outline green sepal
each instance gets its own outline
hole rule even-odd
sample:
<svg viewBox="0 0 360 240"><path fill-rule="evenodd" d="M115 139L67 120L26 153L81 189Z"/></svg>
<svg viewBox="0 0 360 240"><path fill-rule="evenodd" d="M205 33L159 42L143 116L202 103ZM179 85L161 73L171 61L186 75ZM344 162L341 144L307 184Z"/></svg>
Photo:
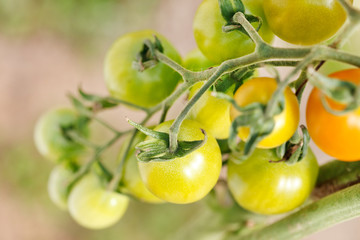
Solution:
<svg viewBox="0 0 360 240"><path fill-rule="evenodd" d="M240 12L245 13L245 7L241 0L219 0L219 4L222 16L228 23L233 21L232 20L232 19L236 12Z"/></svg>
<svg viewBox="0 0 360 240"><path fill-rule="evenodd" d="M164 49L160 40L154 34L154 42L153 42L148 39L144 41L143 47L141 51L137 54L136 61L134 61L132 65L134 69L138 70L138 71L142 72L157 65L159 61L158 60L155 52L158 51L162 53L164 52Z"/></svg>
<svg viewBox="0 0 360 240"><path fill-rule="evenodd" d="M310 136L305 126L301 125L300 127L302 132L302 137L297 130L291 139L285 144L286 146L286 151L283 157L282 156L282 161L284 161L288 164L291 165L296 163L302 160L307 154L309 146L310 140Z"/></svg>
<svg viewBox="0 0 360 240"><path fill-rule="evenodd" d="M78 90L79 94L84 100L95 103L96 105L92 108L101 109L105 109L115 107L119 105L119 103L114 99L110 97L104 97L93 94L85 93L80 87Z"/></svg>
<svg viewBox="0 0 360 240"><path fill-rule="evenodd" d="M128 119L127 120L130 124L146 135L152 137L153 139L143 141L137 144L135 147L138 150L137 157L138 160L144 162L159 161L168 161L176 158L180 158L185 156L200 148L205 144L207 140L207 136L206 132L202 129L201 130L204 135L204 139L195 141L178 141L178 146L175 152L171 152L169 148L170 142L168 133L160 132L149 129Z"/></svg>
<svg viewBox="0 0 360 240"><path fill-rule="evenodd" d="M245 81L250 78L254 75L255 69L246 67L248 68L242 68L238 70L232 72L221 77L214 85L214 89L218 92L228 93L230 92L233 94L243 83Z"/></svg>

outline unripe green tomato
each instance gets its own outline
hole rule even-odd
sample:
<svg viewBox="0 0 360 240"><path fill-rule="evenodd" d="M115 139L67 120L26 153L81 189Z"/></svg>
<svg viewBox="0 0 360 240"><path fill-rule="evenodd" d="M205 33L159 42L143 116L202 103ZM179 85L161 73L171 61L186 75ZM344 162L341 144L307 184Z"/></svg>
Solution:
<svg viewBox="0 0 360 240"><path fill-rule="evenodd" d="M189 52L185 57L183 61L183 66L188 69L194 71L203 71L211 67L214 67L215 65L214 63L205 57L201 51L197 48Z"/></svg>
<svg viewBox="0 0 360 240"><path fill-rule="evenodd" d="M230 111L231 103L223 99L217 98L211 95L211 91L207 90L201 97L192 108L188 114L188 118L196 121L200 123L202 127L211 135L218 139L225 139L229 137L230 127L231 126ZM189 95L189 99L193 97L198 91L204 83L202 82L197 82L191 89Z"/></svg>
<svg viewBox="0 0 360 240"><path fill-rule="evenodd" d="M243 162L237 163L231 159L228 164L228 186L237 203L244 208L255 213L266 214L278 214L290 211L300 206L309 196L315 184L318 173L318 164L314 155L310 149L305 157L301 161L291 165L284 162L273 163L269 161L279 161L274 149L255 149L252 155Z"/></svg>
<svg viewBox="0 0 360 240"><path fill-rule="evenodd" d="M82 145L69 139L63 135L62 127L68 127L76 124L78 120L79 116L75 110L68 108L56 108L47 112L40 117L36 124L35 129L34 135L35 145L40 153L46 158L53 161L57 161L63 157L70 158L76 158L85 152L85 147ZM83 126L83 129L76 129L79 133L81 135L85 138L89 136L89 131L88 126Z"/></svg>
<svg viewBox="0 0 360 240"><path fill-rule="evenodd" d="M310 45L319 43L328 39L337 32L346 20L346 12L337 0L264 0L264 11L270 27L273 32L280 38L292 44L305 45Z"/></svg>
<svg viewBox="0 0 360 240"><path fill-rule="evenodd" d="M166 201L179 204L191 203L199 200L206 196L215 185L219 177L222 164L221 152L215 138L208 134L207 142L203 146L189 154L183 157L177 158L170 160L158 162L155 161L145 162L138 161L140 174L145 184L152 193L158 197ZM193 141L205 139L200 129L201 125L192 120L184 120L180 128L178 136L178 141ZM157 131L169 133L169 129L174 120L172 120L160 124L153 129ZM149 136L145 139L151 139Z"/></svg>
<svg viewBox="0 0 360 240"><path fill-rule="evenodd" d="M204 0L199 7L196 13L193 24L194 36L197 44L202 53L209 59L215 63L220 63L225 60L240 57L248 54L254 51L255 45L249 37L240 31L234 31L226 33L221 29L226 23L221 14L218 0ZM266 42L271 42L273 38L273 34L269 28L263 12L262 4L263 0L243 0L246 10L245 14L252 14L261 17L263 24L259 31L259 33Z"/></svg>
<svg viewBox="0 0 360 240"><path fill-rule="evenodd" d="M146 135L139 132L136 136L131 147L131 148L126 157L123 170L123 177L121 181L121 191L127 193L128 193L141 200L150 203L161 203L165 201L155 196L147 189L140 176L139 169L137 161L138 161L135 154L135 146L139 143L145 139ZM121 160L127 145L130 139L128 137L124 142L120 149L119 156L118 154L118 159Z"/></svg>
<svg viewBox="0 0 360 240"><path fill-rule="evenodd" d="M144 107L150 107L155 105L163 100L173 92L181 78L179 74L160 61L157 65L142 72L138 71L132 66L139 52L142 50L144 42L147 39L154 41L154 34L158 37L164 48L164 54L176 62L180 63L181 59L180 55L172 45L168 41L165 37L154 31L150 30L145 30L141 31L125 34L117 40L108 51L105 61L105 79L108 90L113 97Z"/></svg>
<svg viewBox="0 0 360 240"><path fill-rule="evenodd" d="M48 182L48 193L50 198L54 204L58 207L63 210L67 210L68 187L69 181L73 175L74 174L74 170L68 163L65 163L58 165L51 171Z"/></svg>
<svg viewBox="0 0 360 240"><path fill-rule="evenodd" d="M91 229L102 229L110 226L116 223L124 214L128 206L129 201L128 197L119 193L107 190L103 187L99 179L95 174L90 173L81 178L78 183L73 188L69 196L68 202L69 212L76 222L82 226Z"/></svg>

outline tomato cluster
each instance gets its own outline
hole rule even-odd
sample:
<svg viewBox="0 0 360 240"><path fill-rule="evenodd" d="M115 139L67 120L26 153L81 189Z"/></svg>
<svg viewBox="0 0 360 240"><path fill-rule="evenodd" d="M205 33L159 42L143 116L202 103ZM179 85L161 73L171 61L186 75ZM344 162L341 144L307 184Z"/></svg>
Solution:
<svg viewBox="0 0 360 240"><path fill-rule="evenodd" d="M81 93L85 100L96 102L95 106L79 108L79 101L74 104L79 113L71 108L59 108L42 115L35 128L35 142L40 154L58 163L50 175L48 187L51 200L62 209L68 210L73 218L82 226L94 229L105 228L117 222L125 212L131 196L148 203L168 203L185 204L195 202L205 197L216 186L222 167L226 168L228 187L235 201L244 209L261 214L277 214L290 211L298 207L307 199L315 185L318 173L318 165L312 150L307 147L306 134L301 138L298 132L300 116L298 94L291 84L286 86L278 93L281 83L278 77L255 76L254 69L243 72L235 71L224 74L198 98L197 94L205 85L204 79L190 81L186 79L181 83L181 75L170 66L185 67L189 75L217 67L224 61L244 56L256 51L254 41L233 22L226 21L218 0L203 0L194 18L194 35L198 48L189 53L183 61L177 51L165 37L151 30L129 33L119 38L108 51L105 62L105 81L111 97L105 98ZM254 28L259 26L258 33L264 44L271 44L274 35L292 44L303 45L319 44L333 36L346 21L346 12L338 1L283 0L242 0L244 15ZM197 100L183 118L176 136L176 150L171 150L175 120L165 121L165 116L157 126L150 128L136 126L142 131L127 138L120 149L118 158L119 172L109 171L103 166L98 155L87 163L83 161L87 156L86 147L93 147L97 155L103 148L89 144L89 124L97 111L115 106L119 103L150 112L161 109L166 117L167 103L179 83L188 85L188 101ZM342 116L336 116L326 110L323 106L321 89L314 88L307 103L306 118L310 136L323 151L340 160L349 161L360 160L358 145L360 141L360 108ZM358 86L360 82L360 69L336 72L329 77L351 82ZM342 110L345 106L330 99L325 99L332 108ZM270 132L255 132L262 123L270 125ZM218 147L221 140L228 140L228 149ZM240 137L240 143L232 145L231 137ZM223 31L224 26L236 28L230 31ZM158 57L169 59L166 64ZM292 157L299 150L298 159ZM277 93L280 97L273 99Z"/></svg>

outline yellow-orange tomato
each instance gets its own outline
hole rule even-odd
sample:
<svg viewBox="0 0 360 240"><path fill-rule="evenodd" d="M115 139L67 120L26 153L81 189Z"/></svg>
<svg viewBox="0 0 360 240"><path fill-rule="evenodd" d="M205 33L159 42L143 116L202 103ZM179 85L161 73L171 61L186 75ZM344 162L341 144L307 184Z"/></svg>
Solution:
<svg viewBox="0 0 360 240"><path fill-rule="evenodd" d="M317 146L327 154L340 160L347 161L355 161L360 160L360 108L349 113L339 116L334 115L326 111L321 101L321 91L315 87L311 93L307 102L306 117L307 126L311 137ZM360 84L360 69L352 69L338 72L331 74L330 77L352 82L358 85ZM337 103L330 99L326 99L332 109L340 110L344 108L344 105Z"/></svg>
<svg viewBox="0 0 360 240"><path fill-rule="evenodd" d="M273 131L258 143L257 147L262 148L274 148L286 142L295 132L298 126L299 120L299 105L296 97L289 87L284 90L285 104L284 110L274 118L275 124ZM244 83L235 93L234 98L238 105L243 107L252 103L258 102L264 104L268 102L277 88L277 83L274 78L259 77L250 80ZM247 139L250 131L248 127L240 127L238 133L239 137L243 140ZM230 116L233 121L240 113L232 105L230 112Z"/></svg>

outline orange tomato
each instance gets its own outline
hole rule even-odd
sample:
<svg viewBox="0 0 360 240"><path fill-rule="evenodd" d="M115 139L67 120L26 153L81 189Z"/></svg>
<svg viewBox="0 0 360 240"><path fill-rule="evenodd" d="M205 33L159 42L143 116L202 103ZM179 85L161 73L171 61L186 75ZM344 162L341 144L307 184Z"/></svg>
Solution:
<svg viewBox="0 0 360 240"><path fill-rule="evenodd" d="M341 116L337 116L330 113L323 107L321 100L321 90L314 88L309 97L306 110L306 121L310 136L318 147L323 151L329 155L343 161L355 161L360 160L360 107L356 110ZM348 69L328 75L333 78L337 78L342 80L351 82L358 85L360 84L360 69ZM338 103L332 100L327 98L327 100L331 108L338 110L344 109L344 105Z"/></svg>

